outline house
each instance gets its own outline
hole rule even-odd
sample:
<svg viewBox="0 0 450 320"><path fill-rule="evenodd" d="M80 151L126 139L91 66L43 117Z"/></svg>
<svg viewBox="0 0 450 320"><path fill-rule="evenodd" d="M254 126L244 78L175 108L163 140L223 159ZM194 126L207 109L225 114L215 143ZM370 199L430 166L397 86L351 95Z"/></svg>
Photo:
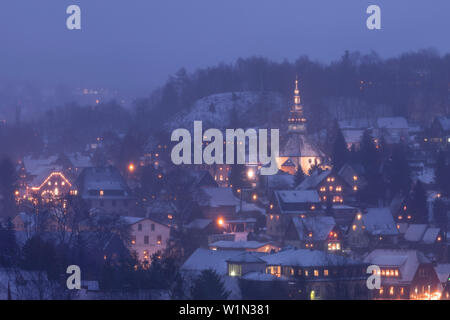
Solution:
<svg viewBox="0 0 450 320"><path fill-rule="evenodd" d="M409 141L409 125L407 120L403 117L379 117L376 122L376 129L374 130L374 134L379 140L382 136L388 144L396 144L401 142L405 142Z"/></svg>
<svg viewBox="0 0 450 320"><path fill-rule="evenodd" d="M360 248L366 248L374 246L392 246L398 242L399 232L389 208L368 208L365 213L360 212L356 214L348 234L348 240L350 247L357 249Z"/></svg>
<svg viewBox="0 0 450 320"><path fill-rule="evenodd" d="M362 189L368 184L364 176L365 171L362 165L358 164L351 164L347 163L339 170L338 174L347 184L353 192L348 192L348 196L346 197L346 201L355 201L355 198L357 191Z"/></svg>
<svg viewBox="0 0 450 320"><path fill-rule="evenodd" d="M231 293L228 299L241 299L241 293L238 280L240 278L235 275L229 276L228 262L227 261L241 255L244 252L240 250L211 250L202 248L198 248L194 252L183 264L180 268L180 271L183 275L184 280L186 281L188 286L200 275L202 271L209 270L215 271L220 277L224 284L225 289ZM256 255L261 253L252 253ZM248 270L245 266L243 269ZM261 267L262 271L263 267Z"/></svg>
<svg viewBox="0 0 450 320"><path fill-rule="evenodd" d="M362 118L356 118L352 119L344 120L338 122L339 127L344 137L347 144L347 148L350 150L352 146L356 149L359 149L360 145L361 139L365 131L369 129L370 133L374 126L374 123L368 119Z"/></svg>
<svg viewBox="0 0 450 320"><path fill-rule="evenodd" d="M330 216L312 216L308 217L292 217L290 224L289 224L284 237L284 243L287 245L293 246L297 248L310 248L332 252L341 251L342 247L341 239L342 237L341 231L337 228L336 223L334 218Z"/></svg>
<svg viewBox="0 0 450 320"><path fill-rule="evenodd" d="M166 225L170 226L174 225L178 222L184 222L186 217L182 217L178 214L178 210L173 200L161 200L157 199L148 201L145 210L145 217L146 217L152 220L158 221Z"/></svg>
<svg viewBox="0 0 450 320"><path fill-rule="evenodd" d="M280 250L280 247L276 245L271 242L247 241L218 241L213 243L209 244L209 248L212 250L240 250L250 252L263 252L267 253L275 251L275 252Z"/></svg>
<svg viewBox="0 0 450 320"><path fill-rule="evenodd" d="M443 290L441 295L441 299L444 300L450 300L450 289L449 285L450 281L450 264L446 263L448 264L438 264L434 266L437 275L441 283Z"/></svg>
<svg viewBox="0 0 450 320"><path fill-rule="evenodd" d="M330 170L324 170L326 171L319 172L317 171L306 177L302 183L296 187L296 190L316 190L320 197L320 199L323 203L342 204L347 195L352 195L356 192L353 190L353 186L349 185L339 174Z"/></svg>
<svg viewBox="0 0 450 320"><path fill-rule="evenodd" d="M222 279L226 289L232 292L230 299L235 299L242 296L238 280L251 281L255 290L261 292L265 287L274 289L282 282L277 290L289 291L289 297L293 299L301 299L352 298L356 299L367 298L368 292L366 285L367 273L366 275L367 264L361 261L354 260L349 258L316 250L286 250L270 254L259 252L250 252L239 250L210 250L199 248L185 262L180 269L188 282L197 277L204 270L214 270ZM266 292L265 297L273 296L271 292Z"/></svg>
<svg viewBox="0 0 450 320"><path fill-rule="evenodd" d="M294 299L308 299L312 300L329 299L368 299L368 292L366 281L368 276L366 272L368 264L364 262L339 255L317 250L305 249L294 250L290 249L259 257L266 262L266 273L274 275L278 277L286 277L294 284L292 289L292 295Z"/></svg>
<svg viewBox="0 0 450 320"><path fill-rule="evenodd" d="M270 196L274 190L287 190L295 188L295 176L286 172L280 170L274 175L259 176L259 187L264 190L264 193L268 196Z"/></svg>
<svg viewBox="0 0 450 320"><path fill-rule="evenodd" d="M448 146L450 143L450 117L436 117L433 121L427 133L427 137L424 138L424 143L437 148Z"/></svg>
<svg viewBox="0 0 450 320"><path fill-rule="evenodd" d="M15 216L12 220L13 225L16 232L24 232L28 235L29 235L33 234L36 230L35 217L35 215L26 213L27 212L21 212Z"/></svg>
<svg viewBox="0 0 450 320"><path fill-rule="evenodd" d="M290 222L292 217L297 216L302 216L319 215L323 214L323 210L318 193L314 190L277 190L273 192L269 205L269 208L266 217L266 229L267 234L276 238L280 239L285 236L286 229Z"/></svg>
<svg viewBox="0 0 450 320"><path fill-rule="evenodd" d="M235 197L231 188L224 188L204 187L200 189L201 194L198 201L201 212L204 218L209 219L216 220L219 218L231 218L235 216L237 212L240 203L239 199Z"/></svg>
<svg viewBox="0 0 450 320"><path fill-rule="evenodd" d="M161 254L167 248L171 233L171 228L167 225L148 218L142 218L125 216L127 217L121 217L126 223L130 225L130 236L131 240L129 244L129 248L131 253L136 256L141 263L146 264L150 263L152 256L156 254Z"/></svg>
<svg viewBox="0 0 450 320"><path fill-rule="evenodd" d="M423 252L432 253L438 253L439 247L438 245L442 243L444 235L440 228L435 227L431 227L426 224L409 224L406 229L403 235L403 239L402 243L408 247L412 248L419 249Z"/></svg>
<svg viewBox="0 0 450 320"><path fill-rule="evenodd" d="M364 261L369 264L378 266L380 269L379 273L381 277L381 287L374 294L374 299L413 299L411 300L433 299L439 296L442 290L442 286L439 278L431 261L423 255L420 251L416 250L386 249L376 249L368 254Z"/></svg>
<svg viewBox="0 0 450 320"><path fill-rule="evenodd" d="M343 230L347 230L352 223L353 220L355 216L360 210L356 207L343 204L333 204L330 209L331 213L328 213L333 216L335 220L337 225Z"/></svg>
<svg viewBox="0 0 450 320"><path fill-rule="evenodd" d="M135 201L124 179L116 168L111 166L107 167L95 167L85 168L81 173L76 181L76 185L75 190L88 205L89 209L98 209L108 213L123 215L134 215L136 209L135 205Z"/></svg>
<svg viewBox="0 0 450 320"><path fill-rule="evenodd" d="M19 185L21 186L21 190L16 190L16 198L30 200L37 199L41 199L45 201L50 201L61 198L70 193L73 183L71 177L65 173L62 166L58 164L58 157L54 156L46 158L40 158L36 159L31 157L24 157L24 158L19 169L20 175Z"/></svg>

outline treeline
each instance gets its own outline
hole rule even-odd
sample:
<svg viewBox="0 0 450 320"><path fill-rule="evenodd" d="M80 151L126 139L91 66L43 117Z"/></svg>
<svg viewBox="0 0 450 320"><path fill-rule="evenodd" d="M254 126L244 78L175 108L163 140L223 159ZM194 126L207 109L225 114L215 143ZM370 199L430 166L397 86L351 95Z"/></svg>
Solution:
<svg viewBox="0 0 450 320"><path fill-rule="evenodd" d="M446 114L450 111L449 94L450 72L450 55L441 56L431 49L405 54L391 59L382 59L374 52L364 55L358 52L347 52L338 60L328 64L316 62L307 57L301 57L294 62L276 62L260 57L253 57L246 59L239 59L233 64L222 64L188 73L183 68L168 79L162 87L152 93L151 98L139 100L136 104L136 112L139 124L144 128L149 126L156 127L176 113L190 107L198 99L216 93L245 91L278 92L288 97L292 95L293 81L298 74L301 85L302 98L310 107L308 111L312 119L319 118L326 110L325 100L344 98L358 101L361 108L366 108L368 114L373 106L380 105L390 106L393 114L415 120L430 121L435 114Z"/></svg>
<svg viewBox="0 0 450 320"><path fill-rule="evenodd" d="M357 117L363 114L374 116L376 107L381 106L390 110L390 115L402 116L428 124L435 115L450 114L449 88L450 82L450 54L441 56L432 50L423 50L388 59L382 59L375 53L364 55L358 52L345 52L341 58L336 61L326 64L314 61L307 57L300 57L294 62L276 62L260 57L239 59L233 63L200 69L190 73L182 69L168 79L166 83L151 93L149 97L135 100L133 109L126 109L114 101L92 106L81 106L73 104L49 110L32 123L21 123L5 128L0 126L0 149L20 154L45 150L50 152L71 151L78 151L106 132L123 133L138 132L147 136L151 134L166 137L170 133L164 132L163 125L179 112L189 110L198 99L217 93L249 91L265 93L276 92L288 99L292 98L293 82L297 75L300 81L302 98L305 104L310 130L316 131L325 127L336 117L332 109L347 104L352 106L345 112L344 117Z"/></svg>

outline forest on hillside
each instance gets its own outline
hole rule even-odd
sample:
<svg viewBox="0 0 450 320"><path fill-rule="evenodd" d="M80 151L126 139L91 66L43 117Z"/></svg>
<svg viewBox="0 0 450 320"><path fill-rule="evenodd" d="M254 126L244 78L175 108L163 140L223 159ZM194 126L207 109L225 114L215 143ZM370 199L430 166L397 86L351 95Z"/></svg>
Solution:
<svg viewBox="0 0 450 320"><path fill-rule="evenodd" d="M32 152L41 153L45 149L48 153L81 151L99 137L114 136L113 142L118 139L117 135L135 137L142 148L150 135L160 140L168 141L170 133L165 125L181 113L190 111L199 99L222 93L228 93L233 97L242 92L260 93L260 97L253 104L251 113L246 115L247 120L253 115L251 126L257 126L258 116L268 117L265 110L271 107L265 98L272 93L281 98L278 109L288 111L293 92L294 80L299 77L301 94L308 122L308 131L314 133L326 128L336 120L375 116L402 116L427 126L436 115L450 115L450 54L440 55L431 49L406 54L384 60L375 53L346 52L336 61L326 64L317 62L305 56L300 57L294 62L277 62L261 57L242 58L230 64L224 63L190 72L181 69L147 97L135 99L133 108L126 108L114 101L84 106L72 103L49 109L36 119L10 124L6 127L0 127L0 148L15 157ZM234 117L236 127L245 126L244 117ZM281 112L275 125L282 127L285 117Z"/></svg>
<svg viewBox="0 0 450 320"><path fill-rule="evenodd" d="M196 100L209 95L226 92L254 91L259 92L277 92L288 98L292 95L294 78L299 77L303 102L308 106L309 117L312 123L330 112L329 105L342 104L354 105L362 113L371 114L374 108L385 108L394 116L403 116L411 120L430 122L434 116L450 113L450 54L442 56L431 49L403 54L395 58L382 59L374 52L367 54L346 51L341 58L328 64L319 63L304 56L300 57L294 62L275 62L262 57L254 57L238 60L231 64L222 64L188 73L185 69L181 69L160 88L154 91L149 98L136 100L136 111L142 127L156 127L180 111L191 107Z"/></svg>

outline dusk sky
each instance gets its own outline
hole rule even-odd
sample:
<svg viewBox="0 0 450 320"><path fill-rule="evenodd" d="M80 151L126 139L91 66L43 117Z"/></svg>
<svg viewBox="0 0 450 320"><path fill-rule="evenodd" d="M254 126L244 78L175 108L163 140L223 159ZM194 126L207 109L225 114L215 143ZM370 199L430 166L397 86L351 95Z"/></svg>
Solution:
<svg viewBox="0 0 450 320"><path fill-rule="evenodd" d="M2 0L0 6L0 80L27 81L52 86L60 83L72 86L96 86L113 87L132 94L145 95L166 80L168 76L183 66L189 71L221 62L231 62L238 58L257 55L280 61L284 59L294 60L301 55L309 55L312 59L326 62L340 57L345 50L360 50L363 54L375 49L383 58L408 51L432 47L442 54L450 52L450 44L448 40L450 1L446 0L370 0L285 0L281 1L269 0L132 0ZM73 3L82 8L82 31L70 31L66 29L66 8ZM378 4L382 10L382 31L369 31L366 27L366 8L371 4Z"/></svg>

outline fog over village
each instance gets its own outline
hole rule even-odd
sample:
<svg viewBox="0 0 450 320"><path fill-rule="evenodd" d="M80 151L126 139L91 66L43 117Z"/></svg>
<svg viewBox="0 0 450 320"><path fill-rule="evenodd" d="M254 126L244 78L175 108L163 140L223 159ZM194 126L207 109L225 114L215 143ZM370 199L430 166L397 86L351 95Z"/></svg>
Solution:
<svg viewBox="0 0 450 320"><path fill-rule="evenodd" d="M0 41L6 49L0 56L0 300L450 300L450 49L444 38L449 22L433 21L425 11L426 31L411 25L418 38L404 35L403 42L395 40L411 17L400 17L396 23L391 15L401 7L379 0L386 21L380 31L366 29L366 4L344 4L348 16L333 17L334 4L329 5L323 25L313 28L318 15L308 19L306 12L319 12L317 5L291 2L275 5L264 0L259 11L252 12L249 4L179 4L187 16L163 4L130 5L128 11L115 4L107 8L80 0L82 30L53 30L71 1L57 6L32 4L36 17L25 11L19 20L45 18L33 31L0 14ZM268 153L273 155L274 174L266 174L269 164L251 156L251 142L262 129L279 129L279 149L276 154L269 136ZM186 129L193 136L183 151L184 163L174 162L175 130ZM112 17L124 16L124 29L116 28L116 38L106 32L111 23L93 19L102 9ZM196 146L218 155L218 143L224 159L211 164L196 160ZM81 271L81 282L70 288L68 266ZM411 2L411 15L418 17L425 8L419 0ZM222 131L224 140L211 139L205 132L210 128ZM216 12L230 14L237 12L233 27ZM243 129L241 135L225 140L225 131ZM150 6L155 20L138 20ZM18 3L4 5L19 18ZM200 121L203 130L198 138L193 129ZM238 163L239 149L244 153L246 163ZM209 31L203 28L212 19L218 19ZM198 24L187 18L188 12L198 18ZM46 31L58 42L50 43ZM244 29L245 21L255 24ZM168 19L158 18L155 10ZM371 288L370 277L377 279Z"/></svg>

